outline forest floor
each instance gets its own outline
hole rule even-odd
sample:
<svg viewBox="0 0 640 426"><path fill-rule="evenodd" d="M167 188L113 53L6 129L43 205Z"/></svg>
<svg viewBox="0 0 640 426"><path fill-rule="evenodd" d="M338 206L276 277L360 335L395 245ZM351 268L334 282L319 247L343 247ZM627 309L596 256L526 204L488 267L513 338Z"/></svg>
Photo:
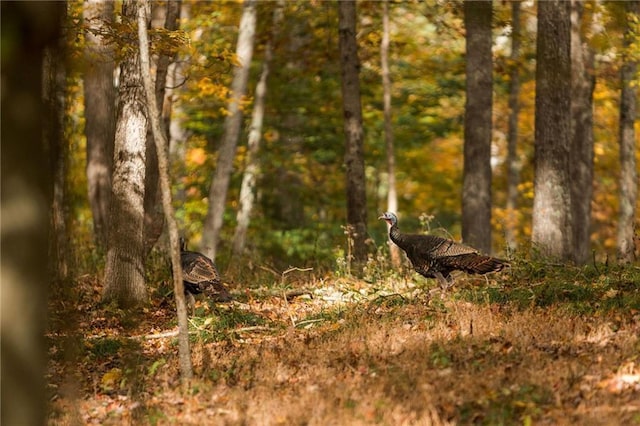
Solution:
<svg viewBox="0 0 640 426"><path fill-rule="evenodd" d="M308 272L295 271L273 285L230 286L236 302L212 307L201 299L190 321L195 380L183 385L179 380L173 295L162 285L152 293L150 305L135 316L99 303L101 285L94 276L79 277L73 296L54 295L50 307L48 388L50 397L49 424L254 425L366 425L524 424L583 425L640 424L640 268L562 268L539 265L522 267L489 278L459 277L456 286L444 296L427 288L435 284L411 274L381 278L368 282L342 276L311 277Z"/></svg>

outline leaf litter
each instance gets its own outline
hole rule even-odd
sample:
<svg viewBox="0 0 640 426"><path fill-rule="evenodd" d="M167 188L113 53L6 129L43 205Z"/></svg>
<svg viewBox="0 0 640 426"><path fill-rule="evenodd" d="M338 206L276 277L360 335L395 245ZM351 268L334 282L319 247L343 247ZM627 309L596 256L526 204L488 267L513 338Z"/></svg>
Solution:
<svg viewBox="0 0 640 426"><path fill-rule="evenodd" d="M516 308L506 303L476 303L465 300L457 289L442 298L408 282L373 284L350 278L325 277L304 283L305 291L294 297L286 297L286 289L260 288L243 289L233 304L215 307L200 299L190 324L195 380L181 385L177 365L176 322L170 300L155 295L136 321L126 321L121 311L99 304L99 284L86 278L78 282L77 303L51 301L50 313L48 385L50 398L49 424L215 424L232 425L311 424L432 424L640 424L640 313L630 310L582 315L557 306ZM78 323L68 325L69 316Z"/></svg>

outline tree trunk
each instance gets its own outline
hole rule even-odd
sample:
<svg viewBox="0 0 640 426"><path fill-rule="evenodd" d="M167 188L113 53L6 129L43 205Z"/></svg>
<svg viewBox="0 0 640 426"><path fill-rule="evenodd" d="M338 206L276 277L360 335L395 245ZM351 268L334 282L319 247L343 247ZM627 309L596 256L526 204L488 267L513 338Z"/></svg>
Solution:
<svg viewBox="0 0 640 426"><path fill-rule="evenodd" d="M2 294L0 311L1 345L1 412L3 425L41 425L46 423L47 394L44 381L47 364L47 344L45 339L47 308L47 292L50 282L47 260L52 179L42 133L56 137L59 133L46 128L42 103L43 49L56 43L59 35L60 20L65 8L64 2L0 2L0 11L3 47L2 52L1 124L0 185L0 245L2 249L0 276ZM5 43L19 48L4 48Z"/></svg>
<svg viewBox="0 0 640 426"><path fill-rule="evenodd" d="M397 212L398 208L398 201L396 185L394 142L392 123L391 98L392 85L390 77L389 62L390 29L389 18L389 0L383 0L383 31L381 43L381 64L383 91L383 96L384 132L386 151L387 169L387 211ZM390 251L392 264L396 267L400 266L401 262L400 249L388 239L388 244Z"/></svg>
<svg viewBox="0 0 640 426"><path fill-rule="evenodd" d="M468 1L464 1L464 15L466 34L466 98L464 128L464 159L462 205L462 237L465 242L487 253L491 252L491 209L492 205L491 190L492 173L491 166L492 98L492 40L491 33L492 11L491 1Z"/></svg>
<svg viewBox="0 0 640 426"><path fill-rule="evenodd" d="M44 139L49 151L50 171L53 178L53 196L51 210L51 235L49 247L50 266L52 270L53 281L60 285L67 282L69 276L70 250L66 209L68 203L66 179L68 151L68 145L64 142L66 87L66 37L60 37L58 43L47 48L44 53L43 80L43 94L45 110ZM64 15L60 25L64 29Z"/></svg>
<svg viewBox="0 0 640 426"><path fill-rule="evenodd" d="M155 90L156 104L162 120L161 123L164 135L168 135L171 111L170 109L171 103L168 97L167 83L169 78L169 73L170 65L176 60L176 55L171 55L163 54L158 57L156 71ZM167 0L166 5L166 12L164 29L168 31L174 32L179 29L179 22L181 15L181 10L182 0Z"/></svg>
<svg viewBox="0 0 640 426"><path fill-rule="evenodd" d="M228 114L225 120L222 141L219 151L217 164L209 195L209 206L203 229L202 242L202 252L211 259L215 260L217 248L223 221L227 195L233 164L242 123L242 112L240 104L246 92L253 50L256 22L256 7L255 0L245 0L240 25L236 52L240 65L235 68L231 87L231 97L227 106Z"/></svg>
<svg viewBox="0 0 640 426"><path fill-rule="evenodd" d="M246 166L241 185L239 200L239 207L237 215L237 223L233 239L233 254L240 255L245 248L246 236L255 199L255 185L259 169L259 161L258 154L260 146L263 123L265 101L267 89L267 82L271 60L273 55L272 49L278 30L283 18L284 0L279 0L273 15L273 30L270 38L266 44L261 75L257 85L248 139Z"/></svg>
<svg viewBox="0 0 640 426"><path fill-rule="evenodd" d="M520 165L517 153L518 135L518 118L520 107L519 103L520 85L520 76L519 72L520 62L521 29L520 16L521 0L511 2L512 10L512 23L509 83L509 96L508 100L509 110L507 143L508 145L507 162L507 193L506 208L507 212L505 230L507 247L511 250L517 250L517 237L518 221L517 217L518 199L518 186L520 179Z"/></svg>
<svg viewBox="0 0 640 426"><path fill-rule="evenodd" d="M571 143L571 69L570 46L571 35L570 20L570 11L571 3L561 0L551 0L538 3L537 58L536 70L535 127L534 203L533 208L532 241L541 256L567 260L571 258L571 246L573 239L571 232L571 195L569 177L569 166Z"/></svg>
<svg viewBox="0 0 640 426"><path fill-rule="evenodd" d="M572 258L575 263L581 265L587 263L590 259L590 241L591 207L593 188L594 154L593 113L593 92L595 85L594 54L583 33L583 17L584 1L572 0L571 21L571 71L572 75L571 112L572 117L571 136L572 146L571 150L570 173L572 212L572 230L573 238L572 249L573 253ZM594 1L589 3L595 8Z"/></svg>
<svg viewBox="0 0 640 426"><path fill-rule="evenodd" d="M357 52L356 29L356 1L340 1L338 5L339 11L339 42L342 88L345 142L347 217L349 240L353 247L351 252L358 266L363 265L367 258L367 252L366 241L368 237L367 228L366 185L364 167L363 130L359 73L360 65Z"/></svg>
<svg viewBox="0 0 640 426"><path fill-rule="evenodd" d="M184 125L186 114L182 106L178 92L180 91L188 77L188 58L180 56L171 66L168 75L163 115L169 138L169 144L170 164L185 165L186 146L189 133ZM190 3L185 3L179 0L180 6L180 19L189 21L190 17ZM179 185L175 195L176 201L181 204L185 204L186 196L184 185ZM178 174L174 177L174 181L181 181L184 174L182 166L178 166L174 169L170 169Z"/></svg>
<svg viewBox="0 0 640 426"><path fill-rule="evenodd" d="M105 248L108 236L112 173L115 131L115 115L116 93L114 85L114 50L100 34L113 21L114 9L114 2L107 0L88 0L84 3L83 18L87 27L85 31L84 75L85 126L87 153L86 169L88 186L88 197L93 217L95 240L98 245Z"/></svg>
<svg viewBox="0 0 640 426"><path fill-rule="evenodd" d="M120 306L127 307L146 302L147 293L145 283L144 244L144 211L146 136L147 138L147 117L144 108L138 49L133 49L122 62L119 95L118 118L116 130L111 218L103 295L104 300L115 300ZM137 15L138 2L134 0L124 0L123 5L123 20L135 22Z"/></svg>
<svg viewBox="0 0 640 426"><path fill-rule="evenodd" d="M635 212L638 194L638 172L635 155L636 145L636 139L634 125L634 121L636 117L637 99L637 88L633 83L637 68L637 63L626 53L620 73L621 86L620 105L619 135L621 172L620 177L620 206L617 237L617 251L619 262L634 262L636 258L634 239L634 233L639 232L635 229L637 217ZM631 13L637 17L640 12L640 1L630 1L625 3L627 15L625 21L626 25L623 44L625 49L629 50L634 37L632 29ZM636 233L635 238L640 238Z"/></svg>
<svg viewBox="0 0 640 426"><path fill-rule="evenodd" d="M171 200L171 189L168 168L168 143L166 135L166 131L161 123L161 115L158 107L163 98L158 99L157 95L164 95L164 91L158 94L157 85L154 93L150 70L149 43L146 27L148 2L145 0L140 3L138 11L138 31L139 37L141 73L146 94L146 105L156 147L163 208L169 233L171 259L174 282L174 293L176 301L179 330L178 338L179 342L179 354L181 378L185 380L191 379L193 375L189 342L187 310L185 300L180 256L179 235Z"/></svg>
<svg viewBox="0 0 640 426"><path fill-rule="evenodd" d="M158 162L158 155L156 151L156 143L150 128L147 135L146 160L145 199L145 258L155 245L163 230L164 224L164 218L161 198L159 169ZM167 81L169 66L175 58L161 52L157 59L155 78L155 96L157 108L162 114L162 125L163 129L168 127L170 113L169 108L165 109L165 90ZM176 31L178 27L178 22L180 15L180 1L170 0L166 2L164 29L170 31ZM158 3L152 5L157 7Z"/></svg>

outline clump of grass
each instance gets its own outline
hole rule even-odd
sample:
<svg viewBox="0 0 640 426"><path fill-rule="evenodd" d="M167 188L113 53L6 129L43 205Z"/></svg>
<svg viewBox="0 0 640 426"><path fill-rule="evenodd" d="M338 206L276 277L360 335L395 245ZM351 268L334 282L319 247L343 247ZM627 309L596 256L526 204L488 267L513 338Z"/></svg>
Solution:
<svg viewBox="0 0 640 426"><path fill-rule="evenodd" d="M225 310L218 309L215 314L206 316L195 316L189 319L191 326L196 332L193 336L192 341L212 342L225 340L233 337L233 333L247 329L261 328L278 330L282 327L269 321L258 313L233 308Z"/></svg>
<svg viewBox="0 0 640 426"><path fill-rule="evenodd" d="M517 424L529 424L542 413L544 407L549 405L552 400L552 392L536 384L528 383L521 383L496 389L487 393L482 399L464 402L459 408L460 422L464 424L494 425Z"/></svg>
<svg viewBox="0 0 640 426"><path fill-rule="evenodd" d="M123 346L123 342L119 339L115 338L102 338L98 339L90 340L85 342L85 348L89 356L97 360L106 358L110 358L114 356L120 351Z"/></svg>
<svg viewBox="0 0 640 426"><path fill-rule="evenodd" d="M533 261L518 261L512 268L511 275L502 274L500 282L492 281L490 285L461 290L462 298L477 303L512 305L522 309L534 307L562 306L570 311L583 314L616 310L640 310L640 268L630 265L623 266L589 265L581 267L546 263Z"/></svg>

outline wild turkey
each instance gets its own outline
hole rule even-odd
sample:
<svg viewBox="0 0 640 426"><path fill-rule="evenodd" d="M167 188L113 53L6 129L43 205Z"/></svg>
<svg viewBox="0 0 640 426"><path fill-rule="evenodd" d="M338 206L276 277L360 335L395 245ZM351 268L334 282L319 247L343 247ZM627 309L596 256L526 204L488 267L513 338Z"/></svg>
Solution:
<svg viewBox="0 0 640 426"><path fill-rule="evenodd" d="M378 218L384 220L390 225L389 236L394 243L404 250L416 272L427 278L437 278L444 291L454 282L450 273L457 270L472 274L483 274L499 271L510 265L505 261L494 257L480 254L476 249L448 239L430 235L404 234L400 232L397 224L398 220L396 215L391 212L387 212Z"/></svg>
<svg viewBox="0 0 640 426"><path fill-rule="evenodd" d="M182 237L180 240L181 260L181 264L183 273L183 279L185 294L187 296L189 305L193 308L194 300L194 295L203 293L216 302L228 302L232 299L230 294L221 281L219 273L212 260L200 253L192 251L185 250L186 245L185 241Z"/></svg>

